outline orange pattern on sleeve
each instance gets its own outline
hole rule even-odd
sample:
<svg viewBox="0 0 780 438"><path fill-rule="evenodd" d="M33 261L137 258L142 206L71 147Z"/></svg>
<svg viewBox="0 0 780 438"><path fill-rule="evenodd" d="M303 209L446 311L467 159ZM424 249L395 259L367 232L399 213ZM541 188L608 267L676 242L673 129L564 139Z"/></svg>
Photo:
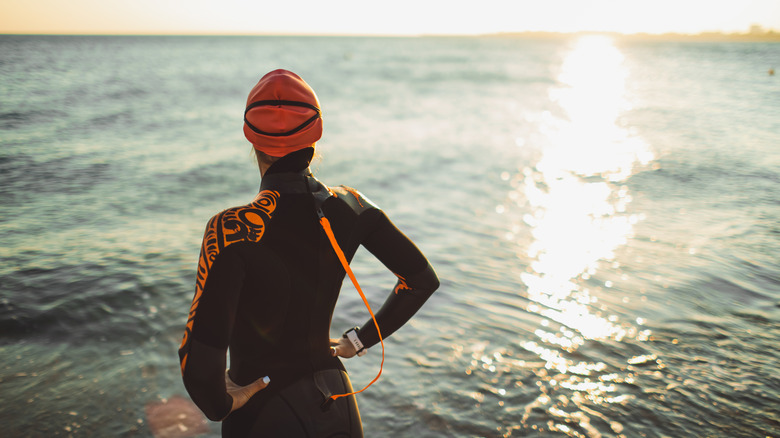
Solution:
<svg viewBox="0 0 780 438"><path fill-rule="evenodd" d="M209 272L220 251L234 243L246 241L251 242L259 242L265 232L266 221L270 220L275 209L280 195L277 191L263 190L257 196L251 204L226 210L212 218L207 225L201 248L196 277L196 291L194 296L180 349L187 345L192 332L197 308L204 289ZM186 353L181 361L181 369L183 374L187 357Z"/></svg>
<svg viewBox="0 0 780 438"><path fill-rule="evenodd" d="M412 290L412 288L407 285L405 278L397 274L394 274L399 278L398 283L394 289L394 294L398 294L399 291L404 290Z"/></svg>

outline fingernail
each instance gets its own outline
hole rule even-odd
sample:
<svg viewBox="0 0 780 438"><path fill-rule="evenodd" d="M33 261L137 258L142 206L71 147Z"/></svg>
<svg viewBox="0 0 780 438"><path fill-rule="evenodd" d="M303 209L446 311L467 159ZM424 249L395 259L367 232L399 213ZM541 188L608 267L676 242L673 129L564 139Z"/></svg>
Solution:
<svg viewBox="0 0 780 438"><path fill-rule="evenodd" d="M263 377L262 381L266 384L268 384L270 382L270 378L268 376L264 376L266 377Z"/></svg>

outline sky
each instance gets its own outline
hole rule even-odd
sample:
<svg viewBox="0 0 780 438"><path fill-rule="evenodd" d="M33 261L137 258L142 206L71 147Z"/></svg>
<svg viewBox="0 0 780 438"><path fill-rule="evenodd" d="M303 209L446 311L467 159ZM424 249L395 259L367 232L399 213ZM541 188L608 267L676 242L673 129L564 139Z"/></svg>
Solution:
<svg viewBox="0 0 780 438"><path fill-rule="evenodd" d="M382 2L371 0L29 0L0 0L0 33L93 34L288 34L381 35L480 34L504 32L545 31L557 32L600 31L631 33L696 33L714 31L744 33L753 25L780 32L780 0L418 0L395 0Z"/></svg>

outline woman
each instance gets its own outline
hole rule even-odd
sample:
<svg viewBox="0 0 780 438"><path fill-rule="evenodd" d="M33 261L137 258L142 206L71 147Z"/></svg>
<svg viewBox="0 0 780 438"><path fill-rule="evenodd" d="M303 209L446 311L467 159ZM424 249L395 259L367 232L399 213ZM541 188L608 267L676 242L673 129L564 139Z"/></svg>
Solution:
<svg viewBox="0 0 780 438"><path fill-rule="evenodd" d="M255 149L262 180L259 194L251 204L227 209L209 220L202 245L194 298L179 353L184 384L193 400L210 420L222 421L222 436L362 437L362 428L354 394L337 398L331 396L352 393L352 386L338 357L349 358L363 353L402 326L438 288L439 280L427 260L409 239L399 231L379 208L351 187L328 188L313 177L308 167L323 130L317 95L297 74L284 70L275 70L265 75L250 92L244 118L244 133ZM339 249L350 260L361 244L398 277L398 282L376 315L379 333L372 318L337 339L329 339L330 323L345 271L336 254ZM331 244L319 218L326 217L336 241ZM225 373L228 348L230 352L230 369Z"/></svg>

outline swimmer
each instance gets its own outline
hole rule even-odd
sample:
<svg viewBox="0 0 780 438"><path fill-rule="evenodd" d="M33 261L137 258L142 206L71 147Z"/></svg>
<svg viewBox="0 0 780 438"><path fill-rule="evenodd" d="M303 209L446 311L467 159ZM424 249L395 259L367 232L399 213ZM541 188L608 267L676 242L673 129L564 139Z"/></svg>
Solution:
<svg viewBox="0 0 780 438"><path fill-rule="evenodd" d="M183 382L191 398L211 421L221 421L223 437L363 437L362 425L353 387L340 358L360 357L404 325L423 305L440 284L436 274L423 253L391 221L382 210L357 190L345 186L329 187L316 179L308 168L323 130L320 104L313 90L297 75L287 70L275 70L262 77L249 94L245 111L243 132L254 148L261 177L260 191L251 203L222 211L208 220L201 248L194 295L179 354ZM331 319L345 274L352 275L347 264L362 245L398 278L381 308L362 325L346 331L341 338L330 339ZM226 371L229 351L231 368Z"/></svg>

